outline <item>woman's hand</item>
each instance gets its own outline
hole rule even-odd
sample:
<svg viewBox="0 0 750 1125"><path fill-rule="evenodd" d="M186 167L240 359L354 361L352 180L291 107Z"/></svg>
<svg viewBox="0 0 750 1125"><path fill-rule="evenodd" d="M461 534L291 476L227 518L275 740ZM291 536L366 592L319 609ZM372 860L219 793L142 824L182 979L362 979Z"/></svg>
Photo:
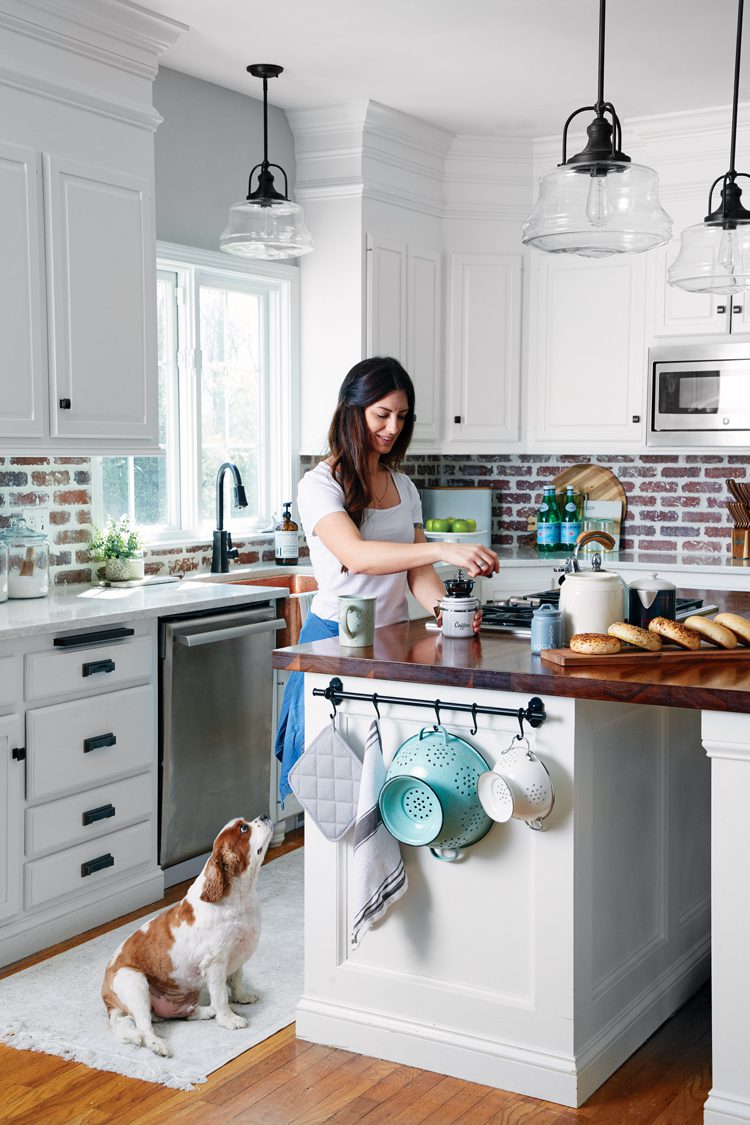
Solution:
<svg viewBox="0 0 750 1125"><path fill-rule="evenodd" d="M499 571L499 559L497 554L489 548L479 543L458 543L440 542L441 560L466 570L471 577L488 576Z"/></svg>

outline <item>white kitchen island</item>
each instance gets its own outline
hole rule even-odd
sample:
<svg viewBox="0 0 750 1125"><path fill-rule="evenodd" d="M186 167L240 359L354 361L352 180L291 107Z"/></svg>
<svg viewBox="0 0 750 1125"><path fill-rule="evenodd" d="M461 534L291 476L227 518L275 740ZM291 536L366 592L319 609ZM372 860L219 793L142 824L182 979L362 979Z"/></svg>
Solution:
<svg viewBox="0 0 750 1125"><path fill-rule="evenodd" d="M738 806L750 749L750 718L722 712L732 691L737 712L750 709L750 662L723 664L724 674L670 669L670 673L621 672L615 682L590 668L573 674L530 657L526 641L482 637L458 654L417 623L377 631L375 648L351 658L329 640L276 653L276 665L307 670L306 701L310 736L330 721L330 703L310 693L339 675L347 692L519 707L538 694L545 702L548 719L529 739L553 777L557 800L543 832L533 832L518 821L496 826L457 863L440 863L425 849L403 848L410 889L354 952L351 948L351 843L329 844L309 822L306 840L306 975L296 1030L304 1038L573 1106L580 1105L707 977L713 928L714 1077L704 1120L712 1124L750 1120L750 1086L743 1025L750 994L750 918L745 902L750 836ZM478 735L470 737L471 715L441 710L443 722L494 761L518 728L514 718L480 716ZM380 703L386 762L402 741L435 719L432 711ZM339 706L339 730L360 753L374 712L370 702L345 700ZM713 918L710 905L709 853L713 856Z"/></svg>

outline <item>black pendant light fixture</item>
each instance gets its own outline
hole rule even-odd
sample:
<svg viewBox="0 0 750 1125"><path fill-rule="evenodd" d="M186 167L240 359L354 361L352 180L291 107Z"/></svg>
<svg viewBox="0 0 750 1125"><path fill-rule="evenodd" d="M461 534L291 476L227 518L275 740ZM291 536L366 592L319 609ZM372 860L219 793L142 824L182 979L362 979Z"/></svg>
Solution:
<svg viewBox="0 0 750 1125"><path fill-rule="evenodd" d="M729 294L750 288L750 213L741 203L742 192L736 181L738 177L749 178L746 174L736 172L735 162L738 99L744 0L738 0L738 8L729 170L711 184L708 199L708 212L702 223L687 228L682 232L680 250L668 271L668 283L691 292ZM713 192L721 182L721 203L713 210Z"/></svg>
<svg viewBox="0 0 750 1125"><path fill-rule="evenodd" d="M287 175L282 167L268 161L267 79L278 77L284 68L275 64L253 64L247 67L248 72L263 81L263 161L252 169L249 178L247 199L231 206L227 226L220 238L220 250L240 256L263 259L284 259L298 257L313 250L313 241L304 223L302 208L289 200ZM279 192L275 186L272 168L280 172L284 180L284 193ZM257 172L257 185L253 191L253 177Z"/></svg>
<svg viewBox="0 0 750 1125"><path fill-rule="evenodd" d="M659 203L657 174L650 168L632 163L622 151L621 125L613 104L604 100L604 57L606 0L599 0L598 94L595 105L578 108L566 120L563 132L561 165L541 179L538 201L533 212L522 228L524 243L551 253L570 253L588 257L601 257L619 253L639 253L667 242L671 235L671 220ZM567 157L567 134L572 120L579 114L594 111L595 117L587 128L588 141L584 149L571 157Z"/></svg>

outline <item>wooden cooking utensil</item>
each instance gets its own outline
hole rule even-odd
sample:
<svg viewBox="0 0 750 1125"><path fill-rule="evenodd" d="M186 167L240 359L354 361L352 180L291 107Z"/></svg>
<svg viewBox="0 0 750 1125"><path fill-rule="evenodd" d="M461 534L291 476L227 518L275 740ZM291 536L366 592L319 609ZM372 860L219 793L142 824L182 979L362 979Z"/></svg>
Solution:
<svg viewBox="0 0 750 1125"><path fill-rule="evenodd" d="M737 482L733 478L728 478L726 481L727 486L731 494L736 501L742 502L744 499Z"/></svg>
<svg viewBox="0 0 750 1125"><path fill-rule="evenodd" d="M35 567L34 548L33 546L29 546L26 550L25 555L20 567L19 572L19 576L29 576L33 575Z"/></svg>

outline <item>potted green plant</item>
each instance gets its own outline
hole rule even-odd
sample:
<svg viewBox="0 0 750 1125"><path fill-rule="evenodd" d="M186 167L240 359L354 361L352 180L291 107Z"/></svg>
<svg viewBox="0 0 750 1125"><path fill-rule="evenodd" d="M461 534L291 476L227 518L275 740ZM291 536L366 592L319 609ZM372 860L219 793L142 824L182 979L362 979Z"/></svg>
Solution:
<svg viewBox="0 0 750 1125"><path fill-rule="evenodd" d="M144 563L142 538L137 529L132 525L128 516L123 515L116 521L109 517L103 529L95 528L88 548L93 558L105 563L104 577L107 581L120 581L144 578Z"/></svg>

